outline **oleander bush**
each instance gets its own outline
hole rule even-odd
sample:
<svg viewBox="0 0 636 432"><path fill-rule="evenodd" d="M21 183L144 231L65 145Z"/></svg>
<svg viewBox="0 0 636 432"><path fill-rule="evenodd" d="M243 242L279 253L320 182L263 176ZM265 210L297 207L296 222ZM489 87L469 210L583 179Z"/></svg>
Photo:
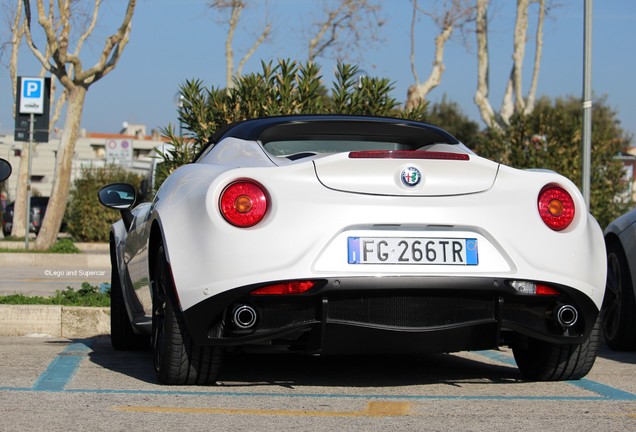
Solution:
<svg viewBox="0 0 636 432"><path fill-rule="evenodd" d="M478 154L517 168L535 168L550 169L567 177L580 188L582 184L582 112L580 99L573 97L558 98L553 101L545 97L539 100L533 112L527 115L518 115L513 118L510 125L504 129L490 129L485 132L476 149ZM602 227L607 226L612 220L632 207L631 188L632 179L627 177L623 162L617 157L633 138L621 128L615 111L608 107L603 98L595 101L592 119L592 156L590 200L590 210Z"/></svg>
<svg viewBox="0 0 636 432"><path fill-rule="evenodd" d="M124 182L132 184L139 190L141 185L142 177L117 166L109 166L102 168L83 168L80 177L75 180L71 191L65 219L67 223L67 231L75 240L85 242L107 242L109 237L110 226L121 217L118 212L104 208L98 201L97 192L104 185L116 182Z"/></svg>

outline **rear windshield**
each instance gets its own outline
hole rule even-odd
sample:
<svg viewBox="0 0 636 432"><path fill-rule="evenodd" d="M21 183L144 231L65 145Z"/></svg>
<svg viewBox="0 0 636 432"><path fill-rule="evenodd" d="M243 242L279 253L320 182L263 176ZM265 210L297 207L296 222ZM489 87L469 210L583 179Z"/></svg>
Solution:
<svg viewBox="0 0 636 432"><path fill-rule="evenodd" d="M263 144L263 146L268 153L274 156L284 157L301 153L333 153L368 150L411 150L413 146L392 142L354 140L290 140L288 141L274 141Z"/></svg>

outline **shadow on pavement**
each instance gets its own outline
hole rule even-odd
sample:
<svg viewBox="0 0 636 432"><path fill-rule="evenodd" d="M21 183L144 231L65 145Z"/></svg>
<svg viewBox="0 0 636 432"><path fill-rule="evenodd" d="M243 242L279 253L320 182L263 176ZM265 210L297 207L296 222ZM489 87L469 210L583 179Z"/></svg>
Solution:
<svg viewBox="0 0 636 432"><path fill-rule="evenodd" d="M487 384L517 383L523 380L516 367L476 360L452 354L347 356L313 356L289 354L227 354L224 359L217 386L234 388L276 385L291 388L298 386L313 387L335 387L368 388L437 384L456 386L472 383ZM112 348L108 337L99 337L93 345L90 360L94 363L110 370L147 383L158 384L152 365L152 355L150 350L134 351L116 351Z"/></svg>

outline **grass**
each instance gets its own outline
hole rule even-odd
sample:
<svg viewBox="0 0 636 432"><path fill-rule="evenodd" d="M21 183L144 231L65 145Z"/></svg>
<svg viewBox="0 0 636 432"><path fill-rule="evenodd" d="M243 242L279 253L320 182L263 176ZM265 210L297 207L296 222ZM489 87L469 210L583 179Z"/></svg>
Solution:
<svg viewBox="0 0 636 432"><path fill-rule="evenodd" d="M68 286L65 291L57 290L54 295L50 297L34 296L28 296L21 294L16 294L4 296L0 296L0 304L17 305L54 305L77 306L100 307L106 307L110 306L110 287L103 293L99 287L90 285L88 282L84 282L78 291Z"/></svg>

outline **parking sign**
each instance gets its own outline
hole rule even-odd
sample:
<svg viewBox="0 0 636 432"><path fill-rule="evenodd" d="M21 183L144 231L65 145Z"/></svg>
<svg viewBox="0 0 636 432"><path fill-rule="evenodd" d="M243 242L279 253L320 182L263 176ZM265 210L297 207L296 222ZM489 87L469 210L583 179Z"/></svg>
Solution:
<svg viewBox="0 0 636 432"><path fill-rule="evenodd" d="M19 114L43 114L44 110L44 78L39 78L21 77Z"/></svg>
<svg viewBox="0 0 636 432"><path fill-rule="evenodd" d="M14 137L15 141L21 141L25 142L29 140L31 119L33 121L33 142L48 142L49 138L50 88L51 90L51 78L47 77L43 78L17 77L15 115L15 122Z"/></svg>

